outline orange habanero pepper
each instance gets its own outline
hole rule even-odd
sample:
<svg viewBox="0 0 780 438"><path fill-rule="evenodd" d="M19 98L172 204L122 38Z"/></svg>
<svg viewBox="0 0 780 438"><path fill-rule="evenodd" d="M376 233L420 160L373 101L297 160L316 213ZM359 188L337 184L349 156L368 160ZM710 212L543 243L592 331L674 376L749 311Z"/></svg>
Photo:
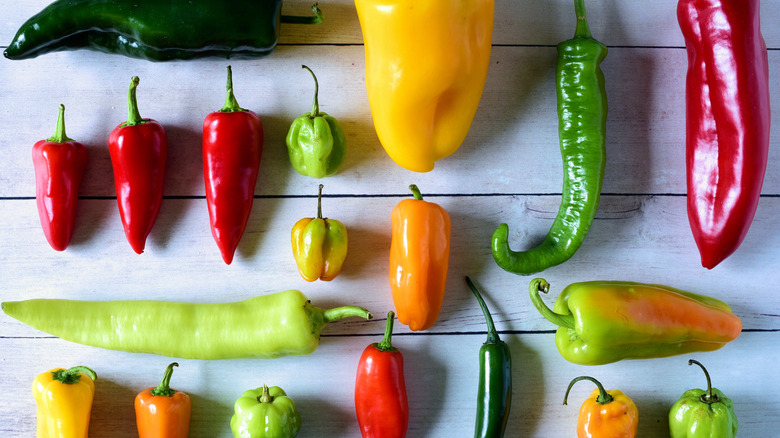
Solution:
<svg viewBox="0 0 780 438"><path fill-rule="evenodd" d="M423 200L419 190L415 185L409 185L410 189L414 195L414 199L406 199L398 203L391 213L392 235L390 254L389 281L399 321L415 331L428 329L434 324L439 314L445 291L450 245L450 216L440 205Z"/></svg>
<svg viewBox="0 0 780 438"><path fill-rule="evenodd" d="M566 406L569 392L574 384L581 380L590 380L598 386L585 401L580 408L577 425L577 438L633 438L637 436L638 422L638 410L634 402L619 390L605 390L601 383L593 377L581 376L572 380L567 389L563 402Z"/></svg>
<svg viewBox="0 0 780 438"><path fill-rule="evenodd" d="M174 365L178 367L178 363L174 362L169 365L159 386L147 388L136 396L135 401L136 420L139 438L188 438L191 409L191 400L187 394L169 387Z"/></svg>

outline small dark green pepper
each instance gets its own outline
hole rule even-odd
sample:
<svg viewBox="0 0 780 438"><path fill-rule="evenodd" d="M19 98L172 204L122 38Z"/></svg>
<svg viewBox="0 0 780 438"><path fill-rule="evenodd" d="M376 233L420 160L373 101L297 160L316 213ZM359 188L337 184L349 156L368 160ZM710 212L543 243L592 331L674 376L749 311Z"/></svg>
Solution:
<svg viewBox="0 0 780 438"><path fill-rule="evenodd" d="M318 97L318 81L312 70L304 64L302 67L310 72L315 81L315 90L312 111L297 118L293 121L286 138L290 161L293 167L302 175L320 178L334 175L339 169L345 157L346 149L346 138L342 128L336 119L323 112L319 112Z"/></svg>

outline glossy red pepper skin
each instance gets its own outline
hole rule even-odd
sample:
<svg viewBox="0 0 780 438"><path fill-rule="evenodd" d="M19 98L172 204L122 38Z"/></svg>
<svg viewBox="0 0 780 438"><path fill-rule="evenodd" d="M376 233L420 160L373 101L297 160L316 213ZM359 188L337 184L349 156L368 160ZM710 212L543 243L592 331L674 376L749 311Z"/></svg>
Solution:
<svg viewBox="0 0 780 438"><path fill-rule="evenodd" d="M163 197L165 172L167 157L167 136L161 124L151 119L142 119L138 111L135 95L135 89L139 82L138 77L132 77L128 100L128 121L118 125L109 135L109 149L113 170L118 206L126 237L132 248L139 255L144 250L147 237L154 224L160 209Z"/></svg>
<svg viewBox="0 0 780 438"><path fill-rule="evenodd" d="M395 315L391 310L388 316L383 342L370 344L364 351L358 364L355 387L355 407L360 430L363 438L400 438L405 436L407 431L409 413L408 402L405 384L403 356L401 352L391 344L392 328Z"/></svg>
<svg viewBox="0 0 780 438"><path fill-rule="evenodd" d="M227 97L225 105L220 111L209 113L203 124L203 134L202 147L205 188L212 234L226 264L231 264L236 249L243 234L251 212L262 153L263 139L263 129L261 121L254 112L240 108L234 96L232 86L232 72L228 65Z"/></svg>
<svg viewBox="0 0 780 438"><path fill-rule="evenodd" d="M677 12L688 53L688 68L686 84L686 148L688 213L690 225L701 256L702 265L710 270L734 252L744 239L756 211L765 173L769 146L770 110L767 49L760 30L760 0L679 0Z"/></svg>
<svg viewBox="0 0 780 438"><path fill-rule="evenodd" d="M65 135L64 114L64 105L60 105L56 131L53 137L36 142L32 149L32 158L35 170L36 188L36 200L40 221L45 237L52 248L58 251L64 251L70 243L75 227L79 187L88 163L88 151L84 145L69 138Z"/></svg>

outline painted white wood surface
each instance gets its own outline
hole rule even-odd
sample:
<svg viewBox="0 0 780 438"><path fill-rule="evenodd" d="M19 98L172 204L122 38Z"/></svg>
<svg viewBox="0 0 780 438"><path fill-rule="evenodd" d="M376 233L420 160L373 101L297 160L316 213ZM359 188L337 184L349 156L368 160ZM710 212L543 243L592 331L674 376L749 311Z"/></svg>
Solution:
<svg viewBox="0 0 780 438"><path fill-rule="evenodd" d="M291 288L301 289L320 307L357 303L375 312L376 321L338 321L327 328L319 349L310 356L271 360L181 361L172 384L194 397L193 437L228 437L232 402L246 389L266 383L284 387L299 405L304 421L301 437L358 437L352 398L355 366L363 347L381 338L385 313L393 308L386 277L389 242L389 212L414 182L453 217L452 250L447 295L438 323L426 333L413 333L398 323L394 342L405 354L411 411L409 437L459 437L472 435L478 367L477 352L484 339L484 319L461 277L469 274L483 290L500 332L513 351L514 398L508 436L572 437L579 403L592 388L576 386L569 407L560 404L567 382L578 375L590 374L634 397L640 409L640 437L667 437L666 412L685 389L704 385L700 372L686 365L687 356L585 367L563 361L553 345L552 326L537 314L526 297L529 279L500 271L491 258L488 239L498 222L509 222L513 247L529 247L545 234L559 206L561 167L557 140L554 85L555 44L573 34L571 0L498 0L491 66L479 110L463 147L426 175L402 170L387 157L375 137L364 89L362 37L351 1L320 2L327 20L317 27L284 26L280 48L266 60L232 62L238 102L260 114L267 132L254 210L232 266L223 264L209 231L200 158L200 126L206 114L222 106L226 60L154 63L83 51L51 54L27 61L0 60L0 249L0 300L46 297L78 299L146 299L228 301ZM707 365L716 385L735 401L742 437L775 437L780 426L777 373L780 320L780 250L780 137L772 133L769 165L757 216L741 249L711 272L700 267L685 213L683 92L686 58L672 0L649 2L588 0L592 33L611 48L603 65L609 94L608 163L600 212L584 245L571 261L540 274L552 282L550 305L564 285L581 280L614 279L662 283L724 299L744 321L745 334L718 352L691 355ZM35 412L29 386L35 374L54 366L90 365L100 374L90 437L136 437L131 400L137 391L157 383L169 358L100 350L60 341L0 314L0 387L8 396L0 406L0 437L28 437L34 434ZM289 230L297 219L315 214L316 180L300 176L289 165L283 140L292 119L310 109L312 86L304 62L319 75L321 108L342 120L349 142L346 162L339 175L325 180L324 214L341 220L349 227L350 249L343 273L334 282L308 284L298 276L289 248ZM126 89L131 75L142 77L138 93L142 116L158 119L167 129L170 145L165 201L143 256L134 254L124 238L118 216L106 143L109 131L125 118ZM52 135L58 103L65 103L68 134L89 146L91 159L82 189L76 237L66 253L56 253L45 243L37 217L30 149L34 141ZM764 1L762 15L772 78L780 68L780 2ZM48 1L3 2L0 27L0 45L7 45L19 25ZM306 13L309 2L287 1L286 13ZM778 81L772 81L772 104L778 108Z"/></svg>

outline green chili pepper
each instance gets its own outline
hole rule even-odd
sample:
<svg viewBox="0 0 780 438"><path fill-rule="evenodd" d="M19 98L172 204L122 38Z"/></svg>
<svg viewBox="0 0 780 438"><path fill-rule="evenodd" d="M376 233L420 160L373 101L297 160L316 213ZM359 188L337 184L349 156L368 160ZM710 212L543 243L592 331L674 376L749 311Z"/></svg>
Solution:
<svg viewBox="0 0 780 438"><path fill-rule="evenodd" d="M55 51L81 49L88 49L156 61L162 61L217 56L225 58L259 58L272 54L279 37L280 22L310 24L322 22L322 15L316 4L313 5L314 17L281 16L282 0L236 0L232 1L186 0L57 0L24 23L3 54L10 59L26 59Z"/></svg>
<svg viewBox="0 0 780 438"><path fill-rule="evenodd" d="M107 349L156 354L173 357L197 359L220 359L254 357L263 358L274 358L286 355L303 355L312 353L318 346L320 334L327 323L351 316L373 318L368 310L353 305L324 310L313 306L303 293L294 289L231 303L189 303L145 300L131 301L81 301L57 299L41 299L2 303L2 310L10 316L34 328L73 342Z"/></svg>
<svg viewBox="0 0 780 438"><path fill-rule="evenodd" d="M290 162L296 171L303 175L319 178L335 175L344 161L346 151L346 137L340 124L336 119L323 112L319 112L318 95L318 81L312 70L304 64L302 67L310 72L314 80L315 88L312 111L297 118L293 121L286 138Z"/></svg>
<svg viewBox="0 0 780 438"><path fill-rule="evenodd" d="M300 430L302 422L301 417L293 400L280 388L275 386L270 388L263 384L264 387L246 391L236 401L234 407L235 412L230 421L230 427L235 438L291 438L296 436Z"/></svg>
<svg viewBox="0 0 780 438"><path fill-rule="evenodd" d="M477 299L485 317L487 326L487 340L480 349L479 355L480 369L475 430L475 438L490 437L503 437L506 428L510 410L512 393L511 362L511 353L507 344L500 339L487 306L479 292L470 279L466 276L466 282Z"/></svg>
<svg viewBox="0 0 780 438"><path fill-rule="evenodd" d="M738 425L738 420L734 412L733 402L717 389L712 387L709 374L704 366L700 362L690 359L687 364L700 366L704 372L707 383L707 390L693 389L686 391L672 407L669 414L670 438L732 438L737 435Z"/></svg>
<svg viewBox="0 0 780 438"><path fill-rule="evenodd" d="M591 37L585 12L584 0L575 0L577 24L574 38L559 44L556 80L560 144L564 168L564 178L561 204L556 218L543 242L538 246L527 251L518 252L511 250L508 244L508 226L504 223L497 228L492 237L492 250L495 261L503 269L520 275L529 275L564 262L573 256L584 240L595 216L599 202L606 159L605 145L607 102L604 77L599 65L607 54L607 47Z"/></svg>

